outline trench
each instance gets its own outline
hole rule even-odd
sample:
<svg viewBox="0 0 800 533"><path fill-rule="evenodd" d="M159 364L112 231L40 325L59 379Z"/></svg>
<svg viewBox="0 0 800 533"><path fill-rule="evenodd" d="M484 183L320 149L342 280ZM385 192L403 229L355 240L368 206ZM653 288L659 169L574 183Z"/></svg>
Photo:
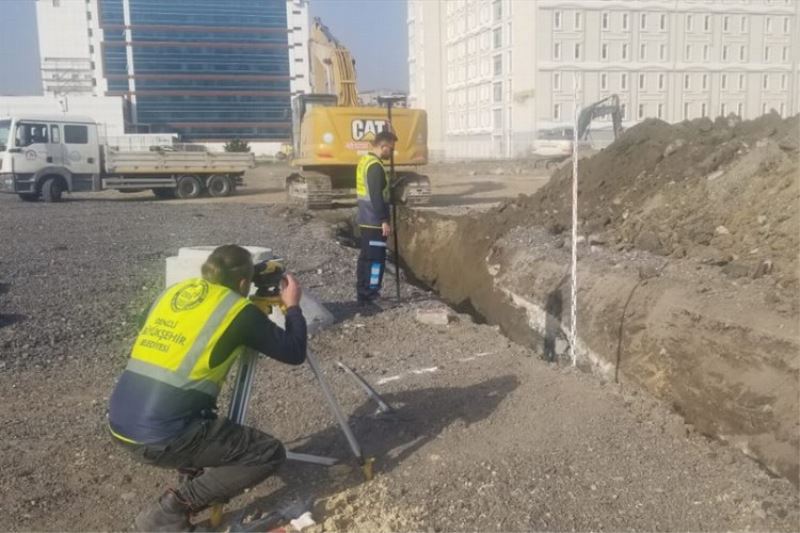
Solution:
<svg viewBox="0 0 800 533"><path fill-rule="evenodd" d="M665 267L661 258L644 259L632 266L613 262L607 255L590 255L587 249L579 258L578 337L579 367L611 381L635 384L669 405L683 418L690 429L738 448L772 474L788 478L796 487L800 485L798 399L800 370L796 356L800 348L797 326L773 327L782 320L770 309L757 306L749 311L758 321L732 313L731 299L739 296L721 281L684 279L679 268ZM398 221L402 267L408 281L433 292L459 312L469 314L479 322L498 326L505 337L531 348L543 358L568 365L569 291L569 247L564 245L563 236L553 235L542 228L519 227L491 214L450 216L429 210L403 210ZM358 246L350 225L340 223L338 233L341 244Z"/></svg>

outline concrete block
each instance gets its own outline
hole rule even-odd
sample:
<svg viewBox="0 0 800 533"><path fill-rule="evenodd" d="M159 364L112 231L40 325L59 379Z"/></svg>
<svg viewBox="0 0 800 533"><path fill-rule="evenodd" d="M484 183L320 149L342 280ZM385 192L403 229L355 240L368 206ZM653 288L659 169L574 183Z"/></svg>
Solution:
<svg viewBox="0 0 800 533"><path fill-rule="evenodd" d="M443 308L423 309L418 309L415 314L415 320L420 323L430 325L447 325L455 318L451 311L447 308L441 307Z"/></svg>

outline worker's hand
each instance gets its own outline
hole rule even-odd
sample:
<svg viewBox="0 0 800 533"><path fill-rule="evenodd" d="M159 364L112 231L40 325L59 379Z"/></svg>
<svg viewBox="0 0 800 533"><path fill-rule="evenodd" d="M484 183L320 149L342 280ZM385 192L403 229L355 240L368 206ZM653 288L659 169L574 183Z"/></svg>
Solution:
<svg viewBox="0 0 800 533"><path fill-rule="evenodd" d="M390 225L388 222L384 222L381 224L381 228L383 237L388 237L391 233L392 230Z"/></svg>
<svg viewBox="0 0 800 533"><path fill-rule="evenodd" d="M281 300L287 308L299 305L302 294L302 290L298 281L292 274L287 273L284 277L281 283Z"/></svg>

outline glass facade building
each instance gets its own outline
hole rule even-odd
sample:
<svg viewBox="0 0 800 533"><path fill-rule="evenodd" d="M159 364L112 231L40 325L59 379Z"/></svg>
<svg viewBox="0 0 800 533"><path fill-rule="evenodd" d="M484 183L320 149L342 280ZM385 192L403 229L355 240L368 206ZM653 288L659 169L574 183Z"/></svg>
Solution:
<svg viewBox="0 0 800 533"><path fill-rule="evenodd" d="M291 138L290 73L286 0L98 0L98 16L103 35L101 47L104 74L108 85L108 95L120 95L127 99L132 130L154 132L178 132L184 141L225 141L236 138L254 141L285 141Z"/></svg>

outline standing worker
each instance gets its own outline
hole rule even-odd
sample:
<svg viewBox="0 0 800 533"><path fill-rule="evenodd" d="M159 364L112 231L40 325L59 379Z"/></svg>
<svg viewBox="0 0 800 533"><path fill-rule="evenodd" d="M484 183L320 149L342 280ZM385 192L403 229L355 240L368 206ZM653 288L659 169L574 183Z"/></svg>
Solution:
<svg viewBox="0 0 800 533"><path fill-rule="evenodd" d="M390 187L389 178L382 161L390 158L397 140L395 133L384 130L376 134L372 142L373 150L361 157L356 172L356 181L358 212L357 219L361 236L361 250L357 265L357 299L359 303L366 304L379 298L385 267L387 240L392 230L390 223Z"/></svg>
<svg viewBox="0 0 800 533"><path fill-rule="evenodd" d="M248 251L236 245L225 245L214 250L202 267L202 278L189 279L169 287L152 306L133 346L130 359L111 396L108 421L114 440L131 453L136 461L154 466L191 471L194 475L174 490L169 488L153 505L136 516L135 525L139 531L191 531L189 516L214 504L221 504L267 478L285 461L285 448L277 439L254 428L242 426L216 414L216 400L228 372L246 346L284 363L298 365L305 361L307 339L306 322L299 307L301 288L294 277L287 274L282 285L281 298L287 309L285 332L279 328L257 307L247 299L254 272L252 257Z"/></svg>

